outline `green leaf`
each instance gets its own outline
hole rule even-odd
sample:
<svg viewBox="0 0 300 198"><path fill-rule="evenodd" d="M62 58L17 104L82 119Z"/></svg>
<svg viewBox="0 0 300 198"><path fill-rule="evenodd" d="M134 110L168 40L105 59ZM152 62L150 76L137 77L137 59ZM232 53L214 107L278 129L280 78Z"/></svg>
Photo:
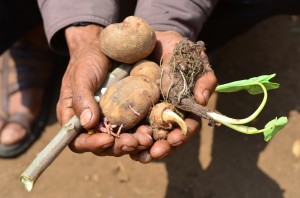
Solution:
<svg viewBox="0 0 300 198"><path fill-rule="evenodd" d="M280 131L287 123L288 122L287 117L281 117L278 119L276 118L270 121L265 125L265 129L263 133L264 133L264 140L267 141L268 141Z"/></svg>
<svg viewBox="0 0 300 198"><path fill-rule="evenodd" d="M276 76L276 74L273 74L269 75L263 75L258 77L254 77L246 80L240 80L232 82L217 86L216 91L219 92L235 92L244 90L251 94L260 94L264 92L258 83L260 83L264 85L267 91L268 90L275 89L279 87L279 84L277 83L270 82L269 80Z"/></svg>

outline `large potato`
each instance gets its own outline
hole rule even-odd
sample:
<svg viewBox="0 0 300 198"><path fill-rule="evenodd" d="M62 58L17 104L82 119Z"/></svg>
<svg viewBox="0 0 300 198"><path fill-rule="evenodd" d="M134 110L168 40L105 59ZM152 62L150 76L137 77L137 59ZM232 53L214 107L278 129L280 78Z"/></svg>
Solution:
<svg viewBox="0 0 300 198"><path fill-rule="evenodd" d="M155 33L150 25L144 20L138 17L130 16L126 18L122 23L118 23L112 24L104 28L100 36L100 46L104 54L114 60L125 63L129 64L134 63L150 55L154 48L156 43L156 38Z"/></svg>
<svg viewBox="0 0 300 198"><path fill-rule="evenodd" d="M110 124L119 126L123 125L122 129L126 130L130 129L138 124L148 113L151 107L158 102L160 96L160 92L158 86L148 78L145 76L129 76L109 86L107 90L100 100L100 107L103 114L108 120Z"/></svg>

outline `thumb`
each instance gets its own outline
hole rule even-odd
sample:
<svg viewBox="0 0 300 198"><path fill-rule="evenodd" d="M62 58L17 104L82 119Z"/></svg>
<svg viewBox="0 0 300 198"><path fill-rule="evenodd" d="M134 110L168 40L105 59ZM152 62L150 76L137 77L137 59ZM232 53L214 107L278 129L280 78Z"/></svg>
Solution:
<svg viewBox="0 0 300 198"><path fill-rule="evenodd" d="M107 69L98 70L93 71L100 71L96 74L93 72L92 68L85 71L80 70L79 74L75 75L75 80L73 80L73 95L72 106L75 114L80 120L82 126L86 129L92 128L98 124L100 117L100 109L98 101L95 100L94 95L97 90L102 84L106 77L107 73ZM103 67L106 68L108 67Z"/></svg>
<svg viewBox="0 0 300 198"><path fill-rule="evenodd" d="M100 108L97 102L94 98L94 89L92 89L88 86L83 84L87 84L86 82L82 82L82 84L77 84L74 86L75 90L74 89L73 95L72 106L75 114L80 120L81 124L84 128L89 129L95 126L98 122L100 118Z"/></svg>
<svg viewBox="0 0 300 198"><path fill-rule="evenodd" d="M212 69L211 71L209 71L199 78L196 82L194 92L195 99L197 103L206 106L210 97L214 91L217 85L217 79Z"/></svg>

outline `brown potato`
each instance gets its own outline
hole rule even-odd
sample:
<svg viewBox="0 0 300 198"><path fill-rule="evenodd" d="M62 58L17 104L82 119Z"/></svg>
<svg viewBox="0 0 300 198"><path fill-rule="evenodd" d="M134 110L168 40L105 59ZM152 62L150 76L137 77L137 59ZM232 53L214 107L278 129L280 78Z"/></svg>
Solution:
<svg viewBox="0 0 300 198"><path fill-rule="evenodd" d="M122 23L118 23L112 24L106 27L102 32L100 36L100 46L103 53L112 59L121 62L125 63L130 64L134 63L150 55L150 54L154 49L156 42L156 38L155 33L150 25L146 21L141 18L133 16L126 17Z"/></svg>
<svg viewBox="0 0 300 198"><path fill-rule="evenodd" d="M137 76L142 75L146 76L151 80L154 82L159 83L159 81L161 74L161 70L159 65L154 62L149 60L144 59L139 61L133 66L133 67L130 73L131 76Z"/></svg>
<svg viewBox="0 0 300 198"><path fill-rule="evenodd" d="M158 86L148 78L145 76L129 76L115 83L110 86L100 100L100 107L102 112L112 126L113 125L122 126L122 130L126 130L130 129L139 123L148 113L151 107L159 100L160 96L160 92Z"/></svg>

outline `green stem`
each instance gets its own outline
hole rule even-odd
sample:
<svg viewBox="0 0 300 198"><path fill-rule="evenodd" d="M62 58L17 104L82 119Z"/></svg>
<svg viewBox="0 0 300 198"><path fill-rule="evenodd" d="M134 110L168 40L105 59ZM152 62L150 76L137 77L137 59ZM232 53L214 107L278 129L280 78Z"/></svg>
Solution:
<svg viewBox="0 0 300 198"><path fill-rule="evenodd" d="M238 125L227 123L222 123L224 125L228 127L241 133L248 134L254 134L263 133L263 132L268 130L274 127L275 126L271 126L267 128L260 129L258 130L257 128L253 127L251 127L243 125ZM217 122L220 122L221 123L220 121Z"/></svg>
<svg viewBox="0 0 300 198"><path fill-rule="evenodd" d="M225 116L215 112L208 112L207 114L215 120L225 125L227 124L231 124L236 125L245 124L250 122L256 118L260 113L264 107L266 103L268 96L268 95L267 91L265 87L262 83L258 82L256 84L260 86L262 88L264 95L263 99L260 105L254 113L248 117L243 119L236 119Z"/></svg>

